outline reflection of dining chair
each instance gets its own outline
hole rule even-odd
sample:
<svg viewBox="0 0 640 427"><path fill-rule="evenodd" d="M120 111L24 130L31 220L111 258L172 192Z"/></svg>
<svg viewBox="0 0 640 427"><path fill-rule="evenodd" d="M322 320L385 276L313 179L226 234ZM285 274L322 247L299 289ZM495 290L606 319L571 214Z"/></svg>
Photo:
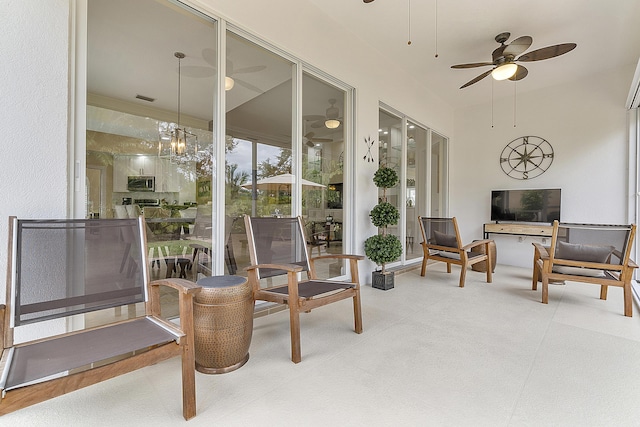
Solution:
<svg viewBox="0 0 640 427"><path fill-rule="evenodd" d="M193 234L188 238L194 241L190 245L193 250L192 264L196 266L196 274L201 273L207 275L211 275L211 265L210 258L212 243L212 204L198 205L194 222Z"/></svg>
<svg viewBox="0 0 640 427"><path fill-rule="evenodd" d="M491 283L493 266L491 264L490 248L491 240L477 240L464 246L461 240L456 218L442 218L418 217L422 232L423 241L422 243L424 255L421 272L421 276L425 276L427 264L429 260L445 262L447 266L447 273L451 273L451 265L453 264L461 266L459 286L464 288L466 273L468 267L483 261L487 262L486 277L487 283ZM484 246L484 253L477 249Z"/></svg>
<svg viewBox="0 0 640 427"><path fill-rule="evenodd" d="M624 316L632 317L632 297L631 282L634 269L638 266L629 258L636 230L635 224L627 225L572 224L554 221L551 245L547 248L537 243L533 243L535 250L532 289L537 290L538 281L542 281L542 303L548 303L548 293L549 283L568 281L600 285L600 299L606 300L608 286L623 287L624 309Z"/></svg>
<svg viewBox="0 0 640 427"><path fill-rule="evenodd" d="M287 305L289 309L291 344L291 358L294 363L301 362L300 329L300 312L309 312L313 309L344 299L352 298L356 333L362 333L362 319L357 261L364 258L362 256L339 254L309 258L301 218L272 218L266 217L258 218L245 216L245 224L249 245L251 264L247 269L249 281L252 285L255 299ZM323 280L316 276L315 261L326 259L350 260L351 282ZM261 287L261 280L283 275L287 276L287 284ZM298 274L305 271L308 279L299 281Z"/></svg>
<svg viewBox="0 0 640 427"><path fill-rule="evenodd" d="M319 226L318 223L312 221L305 224L304 227L306 239L307 243L311 250L310 251L312 254L314 248L318 248L317 249L319 257L321 254L321 249L327 246L328 242L328 232L324 228L323 224Z"/></svg>
<svg viewBox="0 0 640 427"><path fill-rule="evenodd" d="M196 267L196 273L201 273L205 275L212 275L212 269L211 257L212 251L212 205L204 205L198 206L194 222L194 227L193 232L189 239L194 241L189 245L193 250L193 257L192 262ZM234 275L237 271L237 266L234 254L233 244L231 232L235 220L227 215L225 221L225 232L226 236L224 257L228 275Z"/></svg>

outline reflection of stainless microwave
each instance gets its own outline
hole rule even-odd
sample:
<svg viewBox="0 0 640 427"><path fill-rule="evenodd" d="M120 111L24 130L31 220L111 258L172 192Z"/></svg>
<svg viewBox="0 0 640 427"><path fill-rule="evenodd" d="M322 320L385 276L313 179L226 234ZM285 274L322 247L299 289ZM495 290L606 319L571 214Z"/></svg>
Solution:
<svg viewBox="0 0 640 427"><path fill-rule="evenodd" d="M155 176L129 176L128 178L127 187L129 191L147 192L151 192L155 191Z"/></svg>

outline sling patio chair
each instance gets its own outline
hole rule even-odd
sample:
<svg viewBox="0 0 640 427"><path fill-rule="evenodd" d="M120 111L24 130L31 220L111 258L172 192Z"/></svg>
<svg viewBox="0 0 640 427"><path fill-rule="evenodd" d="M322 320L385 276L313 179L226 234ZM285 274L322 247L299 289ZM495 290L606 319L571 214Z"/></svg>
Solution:
<svg viewBox="0 0 640 427"><path fill-rule="evenodd" d="M490 246L492 240L488 239L480 240L464 245L462 243L456 218L442 218L424 217L418 216L423 238L422 244L424 255L421 271L421 276L425 276L427 264L429 260L444 262L447 264L447 273L451 273L451 265L453 264L461 266L459 286L464 287L467 268L479 262L486 262L486 282L491 284L493 266L491 265Z"/></svg>
<svg viewBox="0 0 640 427"><path fill-rule="evenodd" d="M542 303L548 304L548 295L549 283L570 281L600 285L600 299L606 300L609 286L623 287L624 309L624 316L632 317L632 303L631 284L634 268L639 267L629 258L635 236L636 224L624 225L584 224L562 223L554 221L551 243L549 248L534 242L534 259L532 285L532 290L537 290L538 281L542 281Z"/></svg>
<svg viewBox="0 0 640 427"><path fill-rule="evenodd" d="M0 416L162 361L175 356L181 356L183 417L188 420L196 415L193 298L200 290L200 285L181 279L166 279L151 281L149 277L146 243L146 226L143 216L135 219L23 219L10 217L9 229L7 288L6 303L0 306L0 397ZM179 324L172 323L162 312L160 287L173 289L178 293Z"/></svg>
<svg viewBox="0 0 640 427"><path fill-rule="evenodd" d="M300 312L308 312L316 308L348 298L352 298L356 333L360 334L363 330L357 261L365 257L357 255L333 254L310 258L308 252L301 218L250 217L245 215L245 222L251 262L251 266L247 268L249 281L252 285L255 299L287 305L289 309L292 361L298 364L301 360L300 331ZM318 279L315 268L315 260L331 259L350 260L350 282ZM286 276L286 284L273 284L279 276ZM299 280L298 275L306 271L307 280ZM267 283L265 287L261 287L261 279L266 279Z"/></svg>

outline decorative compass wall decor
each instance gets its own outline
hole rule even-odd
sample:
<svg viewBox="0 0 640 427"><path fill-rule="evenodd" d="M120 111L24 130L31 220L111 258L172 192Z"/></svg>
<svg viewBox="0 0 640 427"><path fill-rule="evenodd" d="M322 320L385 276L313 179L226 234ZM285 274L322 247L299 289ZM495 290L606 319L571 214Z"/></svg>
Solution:
<svg viewBox="0 0 640 427"><path fill-rule="evenodd" d="M554 152L550 143L544 139L536 136L522 136L511 141L502 151L500 158L500 164L503 171L512 178L525 180L537 177L546 171L552 163L554 158Z"/></svg>

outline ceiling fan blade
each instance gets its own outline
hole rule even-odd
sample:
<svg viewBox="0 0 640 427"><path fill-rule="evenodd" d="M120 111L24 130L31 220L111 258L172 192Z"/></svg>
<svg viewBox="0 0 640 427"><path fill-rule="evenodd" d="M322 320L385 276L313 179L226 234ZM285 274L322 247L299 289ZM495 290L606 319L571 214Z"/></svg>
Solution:
<svg viewBox="0 0 640 427"><path fill-rule="evenodd" d="M513 76L508 79L512 81L517 81L521 80L527 76L528 75L528 71L524 66L520 65L519 64L516 72Z"/></svg>
<svg viewBox="0 0 640 427"><path fill-rule="evenodd" d="M206 48L202 50L202 56L205 61L213 67L215 68L216 66L216 53L214 49L208 48Z"/></svg>
<svg viewBox="0 0 640 427"><path fill-rule="evenodd" d="M493 70L489 70L484 73L480 75L468 82L459 88L461 89L465 88L481 80L490 74Z"/></svg>
<svg viewBox="0 0 640 427"><path fill-rule="evenodd" d="M327 138L312 138L312 141L317 142L333 142L333 139Z"/></svg>
<svg viewBox="0 0 640 427"><path fill-rule="evenodd" d="M525 51L530 47L533 42L532 37L528 36L521 36L513 41L508 45L506 47L503 52L504 56L508 55L515 56L519 55Z"/></svg>
<svg viewBox="0 0 640 427"><path fill-rule="evenodd" d="M238 79L234 79L235 82L241 86L258 93L264 93L264 91L259 88L244 81Z"/></svg>
<svg viewBox="0 0 640 427"><path fill-rule="evenodd" d="M254 66L242 68L234 70L233 69L233 74L250 73L261 71L267 68L265 65L260 65L258 66Z"/></svg>
<svg viewBox="0 0 640 427"><path fill-rule="evenodd" d="M310 121L324 120L325 118L325 116L319 115L306 115L302 117L304 118L302 119ZM305 136L307 136L306 134Z"/></svg>
<svg viewBox="0 0 640 427"><path fill-rule="evenodd" d="M364 3L370 3L374 1L375 0L363 0Z"/></svg>
<svg viewBox="0 0 640 427"><path fill-rule="evenodd" d="M474 67L489 66L494 64L490 62L489 62L483 62L479 63L475 63L461 64L451 66L451 68L457 69L476 68Z"/></svg>
<svg viewBox="0 0 640 427"><path fill-rule="evenodd" d="M311 128L320 128L324 127L324 116L322 119L315 122L311 124Z"/></svg>
<svg viewBox="0 0 640 427"><path fill-rule="evenodd" d="M566 44L561 44L550 46L532 51L525 54L516 59L516 61L529 62L543 60L551 58L565 54L576 48L577 45L574 43L564 43Z"/></svg>

